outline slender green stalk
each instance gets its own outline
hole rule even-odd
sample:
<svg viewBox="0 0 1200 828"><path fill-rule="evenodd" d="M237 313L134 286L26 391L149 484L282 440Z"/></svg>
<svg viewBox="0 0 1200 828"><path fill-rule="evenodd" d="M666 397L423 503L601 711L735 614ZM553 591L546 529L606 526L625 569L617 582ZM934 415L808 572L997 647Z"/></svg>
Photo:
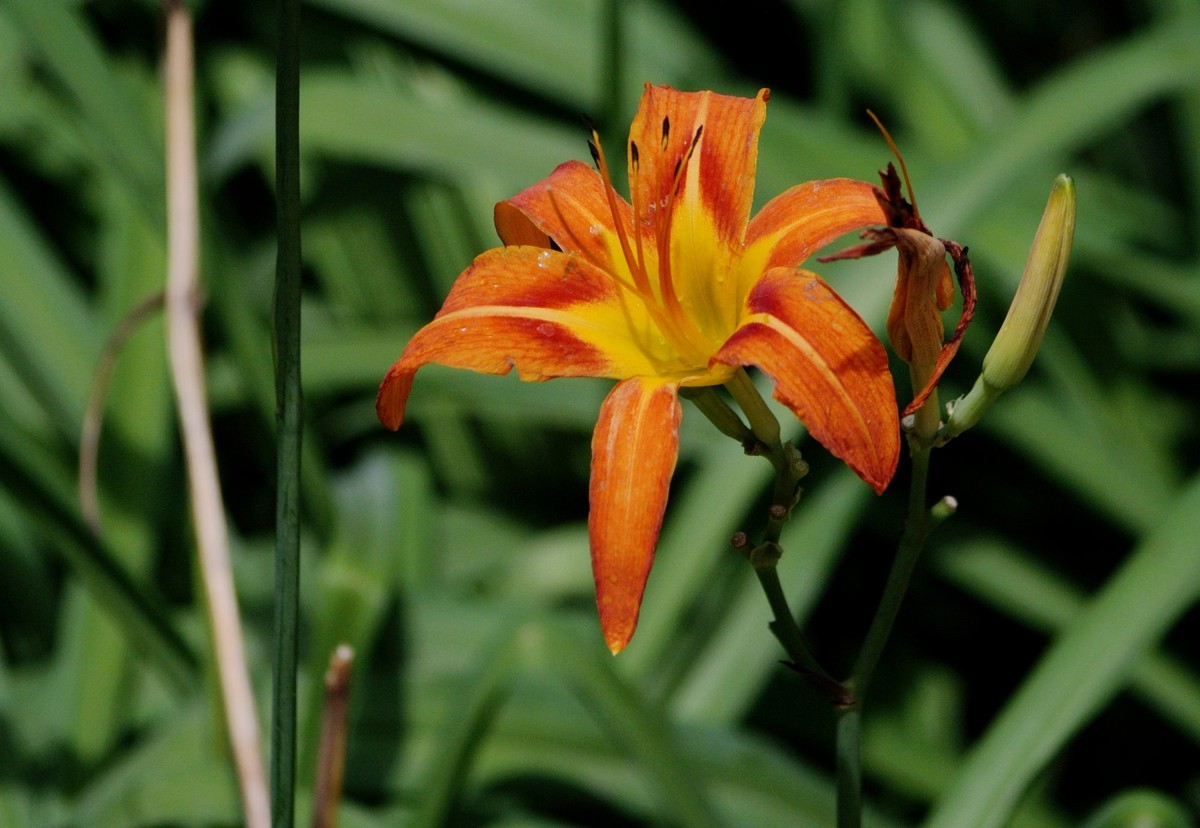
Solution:
<svg viewBox="0 0 1200 828"><path fill-rule="evenodd" d="M299 571L299 494L301 439L300 333L300 270L301 266L299 168L299 0L277 0L278 36L276 75L276 176L278 249L274 306L274 347L276 358L277 482L273 689L272 756L270 777L274 826L293 826L296 753L296 696Z"/></svg>
<svg viewBox="0 0 1200 828"><path fill-rule="evenodd" d="M861 747L860 743L861 713L865 694L892 629L916 563L928 535L929 521L925 503L931 445L916 438L910 441L912 466L908 513L893 564L882 596L850 678L845 685L850 701L839 713L836 736L838 828L857 828L861 825L862 797Z"/></svg>
<svg viewBox="0 0 1200 828"><path fill-rule="evenodd" d="M751 552L751 562L772 610L773 618L769 628L792 660L792 667L836 705L844 705L848 700L843 686L824 669L808 646L790 609L780 583L774 559L762 564L755 561L754 556Z"/></svg>
<svg viewBox="0 0 1200 828"><path fill-rule="evenodd" d="M908 511L894 561L879 604L854 667L851 680L860 699L864 695L889 637L916 563L928 534L928 516L925 504L930 454L930 447L926 444L914 444L911 454L912 464Z"/></svg>
<svg viewBox="0 0 1200 828"><path fill-rule="evenodd" d="M720 432L740 442L747 451L752 450L756 442L755 435L736 412L710 387L691 388L685 386L679 390L680 396L691 401Z"/></svg>
<svg viewBox="0 0 1200 828"><path fill-rule="evenodd" d="M763 444L774 466L776 457L782 454L779 423L768 407L744 369L739 368L727 382L726 386L745 414L755 435Z"/></svg>
<svg viewBox="0 0 1200 828"><path fill-rule="evenodd" d="M860 747L861 705L855 704L839 708L836 735L836 764L837 828L859 828L862 820L862 777Z"/></svg>
<svg viewBox="0 0 1200 828"><path fill-rule="evenodd" d="M929 464L933 443L912 434L910 441L911 474L908 511L894 561L879 604L850 678L843 684L850 702L839 711L837 734L837 792L839 828L859 828L862 810L860 736L862 704L893 627L917 562L932 529L952 513L955 506L953 499L945 497L932 508L926 507Z"/></svg>
<svg viewBox="0 0 1200 828"><path fill-rule="evenodd" d="M908 513L885 589L850 679L839 683L820 664L808 646L783 593L776 567L782 551L778 544L783 525L795 504L798 484L806 469L794 448L781 442L778 422L745 372L740 370L725 384L747 418L756 444L750 449L767 457L776 471L775 491L763 542L752 547L743 535L735 536L734 547L744 552L752 564L773 613L770 630L793 661L791 666L826 696L838 710L837 743L837 811L839 828L859 828L862 818L862 777L860 747L861 709L863 697L889 637L916 563L932 529L953 511L954 502L947 497L931 509L926 507L929 464L938 410L935 396L914 418L915 428L910 432L911 478ZM742 433L728 422L724 412L714 411L721 431L744 441Z"/></svg>
<svg viewBox="0 0 1200 828"><path fill-rule="evenodd" d="M739 369L726 383L726 387L747 417L755 442L753 446L743 443L748 453L756 453L765 456L775 469L776 475L772 503L764 536L764 543L778 543L783 527L798 499L797 495L799 482L807 472L807 466L794 446L782 443L780 425L744 369Z"/></svg>
<svg viewBox="0 0 1200 828"><path fill-rule="evenodd" d="M734 547L744 552L752 565L774 614L769 628L792 660L791 666L837 705L845 702L842 685L821 666L806 643L787 602L776 569L782 550L778 544L782 528L797 500L796 494L799 482L807 470L797 451L781 441L779 423L744 370L740 368L725 385L750 422L749 441L745 434L732 429L724 432L742 441L748 452L763 454L776 470L774 493L763 541L752 548L742 534L734 538Z"/></svg>
<svg viewBox="0 0 1200 828"><path fill-rule="evenodd" d="M850 682L861 704L893 627L914 569L931 531L954 510L955 504L952 498L943 498L933 508L926 507L928 471L932 446L929 442L912 441L911 458L912 465L908 512L890 573L880 602L855 665Z"/></svg>

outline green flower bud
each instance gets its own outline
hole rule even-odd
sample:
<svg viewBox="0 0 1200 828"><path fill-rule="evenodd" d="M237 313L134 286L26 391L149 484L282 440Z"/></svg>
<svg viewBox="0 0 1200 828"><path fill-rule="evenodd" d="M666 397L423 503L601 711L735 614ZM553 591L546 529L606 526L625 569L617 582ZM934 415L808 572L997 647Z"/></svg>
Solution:
<svg viewBox="0 0 1200 828"><path fill-rule="evenodd" d="M982 374L984 381L998 391L1007 390L1022 381L1039 348L1062 285L1072 244L1075 221L1075 190L1072 178L1060 174L1054 184L1044 213L1033 242L1023 275L1002 326L983 361Z"/></svg>
<svg viewBox="0 0 1200 828"><path fill-rule="evenodd" d="M1075 220L1075 187L1070 176L1061 173L1055 181L1031 248L1024 272L1006 317L983 362L982 373L969 393L951 405L947 423L938 436L938 442L942 443L973 426L1001 393L1016 385L1024 378L1038 351L1062 285L1073 240Z"/></svg>

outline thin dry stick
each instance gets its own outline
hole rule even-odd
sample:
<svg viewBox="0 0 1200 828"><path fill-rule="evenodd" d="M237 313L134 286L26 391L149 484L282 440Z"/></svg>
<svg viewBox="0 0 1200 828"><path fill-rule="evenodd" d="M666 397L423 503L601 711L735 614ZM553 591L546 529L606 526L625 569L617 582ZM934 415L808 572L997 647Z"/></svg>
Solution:
<svg viewBox="0 0 1200 828"><path fill-rule="evenodd" d="M166 298L168 348L186 458L201 573L205 589L216 665L243 803L245 823L249 828L267 828L270 824L270 807L260 743L259 727L241 636L241 626L230 566L228 538L207 411L201 340L197 314L199 235L197 179L194 126L192 25L189 13L180 0L165 1L166 18L165 92L166 106L168 230L168 272Z"/></svg>
<svg viewBox="0 0 1200 828"><path fill-rule="evenodd" d="M313 828L336 828L338 807L340 802L347 744L347 717L351 669L355 652L349 645L343 644L337 647L331 657L329 667L325 677L325 699L322 715L321 730L314 791Z"/></svg>

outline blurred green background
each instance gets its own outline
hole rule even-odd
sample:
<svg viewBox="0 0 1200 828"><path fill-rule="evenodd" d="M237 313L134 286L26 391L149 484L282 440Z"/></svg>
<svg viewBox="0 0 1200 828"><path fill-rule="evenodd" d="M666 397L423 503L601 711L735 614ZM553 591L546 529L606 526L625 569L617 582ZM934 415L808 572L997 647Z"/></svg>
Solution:
<svg viewBox="0 0 1200 828"><path fill-rule="evenodd" d="M966 391L1003 316L1055 173L1075 176L1080 208L1073 266L1038 364L977 428L935 455L931 493L956 495L960 513L938 531L918 572L865 714L864 756L871 825L1186 825L1200 814L1200 481L1197 477L1200 357L1200 7L1190 0L964 3L941 0L743 0L701 12L683 0L311 0L303 6L301 129L304 197L304 452L300 811L308 805L321 675L337 641L357 649L343 825L828 826L832 822L833 715L823 700L779 664L765 600L726 538L759 527L770 471L688 411L673 494L637 637L619 658L607 655L595 616L585 527L589 435L607 383L576 380L535 385L432 368L421 372L401 434L383 431L371 406L379 379L473 255L495 244L491 206L587 151L580 115L590 116L618 148L645 81L733 94L773 89L760 151L757 203L804 179L847 175L872 180L889 153L864 111L879 113L905 154L924 218L937 234L970 246L981 293L978 317L943 385L943 401ZM76 471L86 403L108 337L165 279L158 5L116 0L0 0L0 826L238 825L240 816L206 641L161 319L155 316L122 348L105 404L98 477L103 534L96 540L81 517ZM270 305L274 271L273 4L195 3L206 330L213 417L254 681L268 715L275 470ZM847 670L884 578L904 507L904 485L878 498L816 446L802 443L812 468L779 571L819 655ZM885 315L895 264L886 258L817 268L878 328Z"/></svg>

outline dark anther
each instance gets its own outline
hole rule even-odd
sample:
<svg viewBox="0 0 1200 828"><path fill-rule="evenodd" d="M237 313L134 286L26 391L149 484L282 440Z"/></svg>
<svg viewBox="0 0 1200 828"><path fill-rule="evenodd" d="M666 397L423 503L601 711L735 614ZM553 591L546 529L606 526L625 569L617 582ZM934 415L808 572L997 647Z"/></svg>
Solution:
<svg viewBox="0 0 1200 828"><path fill-rule="evenodd" d="M582 121L585 126L590 133L596 133L597 131L596 127L593 121L585 115L581 117Z"/></svg>
<svg viewBox="0 0 1200 828"><path fill-rule="evenodd" d="M589 140L588 145L591 156L595 164L600 165L600 156L599 149L593 141Z"/></svg>
<svg viewBox="0 0 1200 828"><path fill-rule="evenodd" d="M667 144L669 133L669 118L665 116L662 123L662 141L663 149L665 149Z"/></svg>
<svg viewBox="0 0 1200 828"><path fill-rule="evenodd" d="M703 124L698 126L694 136L692 143L694 147L699 141L701 137L703 128Z"/></svg>
<svg viewBox="0 0 1200 828"><path fill-rule="evenodd" d="M673 175L673 179L677 179L678 177L682 161L682 159L677 159L674 166Z"/></svg>
<svg viewBox="0 0 1200 828"><path fill-rule="evenodd" d="M636 169L639 163L639 153L637 145L634 141L630 141L630 156L632 164Z"/></svg>

